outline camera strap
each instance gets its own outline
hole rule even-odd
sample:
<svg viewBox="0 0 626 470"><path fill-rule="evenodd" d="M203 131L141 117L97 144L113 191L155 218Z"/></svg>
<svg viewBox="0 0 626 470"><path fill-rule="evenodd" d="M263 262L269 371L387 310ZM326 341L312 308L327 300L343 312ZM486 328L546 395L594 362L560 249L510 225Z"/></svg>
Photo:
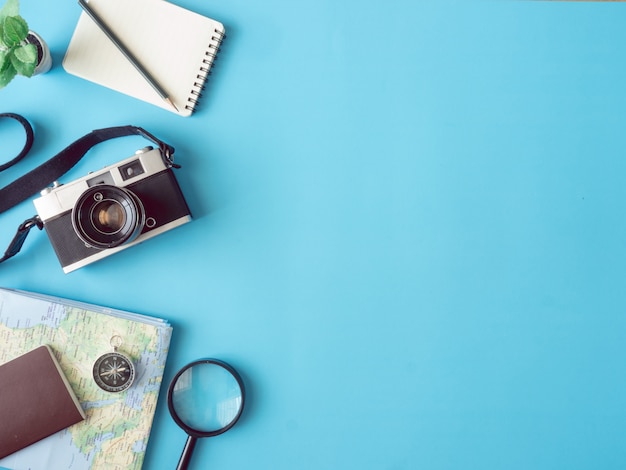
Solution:
<svg viewBox="0 0 626 470"><path fill-rule="evenodd" d="M34 140L34 134L33 129L29 122L25 118L20 115L13 113L0 113L0 118L7 118L15 120L22 125L26 134L26 138L24 146L17 156L11 160L1 165L0 166L0 172L3 171L17 163L24 158L31 148Z"/></svg>
<svg viewBox="0 0 626 470"><path fill-rule="evenodd" d="M75 141L49 160L14 181L0 190L0 213L4 212L39 192L50 185L77 164L91 148L100 143L115 138L136 135L141 136L158 146L164 159L173 167L178 167L173 161L174 148L140 127L128 125L94 130ZM38 227L41 231L43 224L37 215L21 223L4 256L0 259L0 263L14 256L19 252L31 228ZM32 146L34 135L31 124L24 118L14 113L1 113L0 118L5 117L14 119L21 123L26 131L27 139L26 145L17 157L0 166L0 172L20 161L28 152Z"/></svg>

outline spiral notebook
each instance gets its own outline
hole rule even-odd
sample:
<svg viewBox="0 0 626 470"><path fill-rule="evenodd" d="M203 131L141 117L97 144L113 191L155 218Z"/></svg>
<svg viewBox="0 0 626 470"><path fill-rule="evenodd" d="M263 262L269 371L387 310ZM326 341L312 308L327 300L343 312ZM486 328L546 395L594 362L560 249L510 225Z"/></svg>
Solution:
<svg viewBox="0 0 626 470"><path fill-rule="evenodd" d="M190 116L195 110L220 47L225 31L223 24L212 19L163 0L89 0L89 5L101 18L167 93L176 106L177 111L167 104L86 13L82 11L62 64L68 73L155 105L184 116Z"/></svg>

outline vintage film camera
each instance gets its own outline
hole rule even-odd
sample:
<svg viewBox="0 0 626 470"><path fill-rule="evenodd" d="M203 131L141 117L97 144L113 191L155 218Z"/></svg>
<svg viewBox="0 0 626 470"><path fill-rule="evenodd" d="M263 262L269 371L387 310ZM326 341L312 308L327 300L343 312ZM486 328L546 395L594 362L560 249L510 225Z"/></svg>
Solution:
<svg viewBox="0 0 626 470"><path fill-rule="evenodd" d="M40 197L34 200L35 207L64 271L68 273L191 221L191 214L173 173L171 160L165 159L160 150L146 147L131 157L67 184L61 185L55 182L52 186L43 190Z"/></svg>

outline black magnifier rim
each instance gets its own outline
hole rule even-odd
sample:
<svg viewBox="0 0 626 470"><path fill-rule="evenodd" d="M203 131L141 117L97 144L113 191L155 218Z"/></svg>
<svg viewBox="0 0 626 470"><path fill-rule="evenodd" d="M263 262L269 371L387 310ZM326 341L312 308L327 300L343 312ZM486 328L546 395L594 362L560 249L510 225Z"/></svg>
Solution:
<svg viewBox="0 0 626 470"><path fill-rule="evenodd" d="M221 360L210 358L195 361L188 364L178 371L170 383L167 395L167 400L169 412L176 423L180 427L189 435L196 438L211 437L216 436L225 432L234 426L242 414L245 404L245 390L243 381L241 377L235 369L227 363ZM208 432L192 428L180 419L174 407L173 400L173 392L175 385L182 374L189 369L199 364L211 364L220 366L229 372L236 380L241 391L241 404L237 414L233 420L226 426L217 430Z"/></svg>
<svg viewBox="0 0 626 470"><path fill-rule="evenodd" d="M28 120L22 116L18 114L14 113L0 113L0 118L9 118L18 121L23 127L25 131L26 135L26 140L23 148L16 157L3 164L0 165L0 171L3 171L8 168L20 161L30 150L33 144L34 140L34 132L32 127Z"/></svg>

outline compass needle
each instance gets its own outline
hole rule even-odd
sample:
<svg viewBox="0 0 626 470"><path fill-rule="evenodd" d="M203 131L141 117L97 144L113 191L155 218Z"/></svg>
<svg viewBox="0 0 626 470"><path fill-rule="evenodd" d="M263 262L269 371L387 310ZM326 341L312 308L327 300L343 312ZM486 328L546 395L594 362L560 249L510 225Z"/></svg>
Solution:
<svg viewBox="0 0 626 470"><path fill-rule="evenodd" d="M131 359L117 350L122 343L121 337L115 336L111 339L110 343L113 348L113 352L106 353L97 359L93 368L93 378L97 385L102 389L109 392L120 392L129 388L133 383L135 376L135 370Z"/></svg>

